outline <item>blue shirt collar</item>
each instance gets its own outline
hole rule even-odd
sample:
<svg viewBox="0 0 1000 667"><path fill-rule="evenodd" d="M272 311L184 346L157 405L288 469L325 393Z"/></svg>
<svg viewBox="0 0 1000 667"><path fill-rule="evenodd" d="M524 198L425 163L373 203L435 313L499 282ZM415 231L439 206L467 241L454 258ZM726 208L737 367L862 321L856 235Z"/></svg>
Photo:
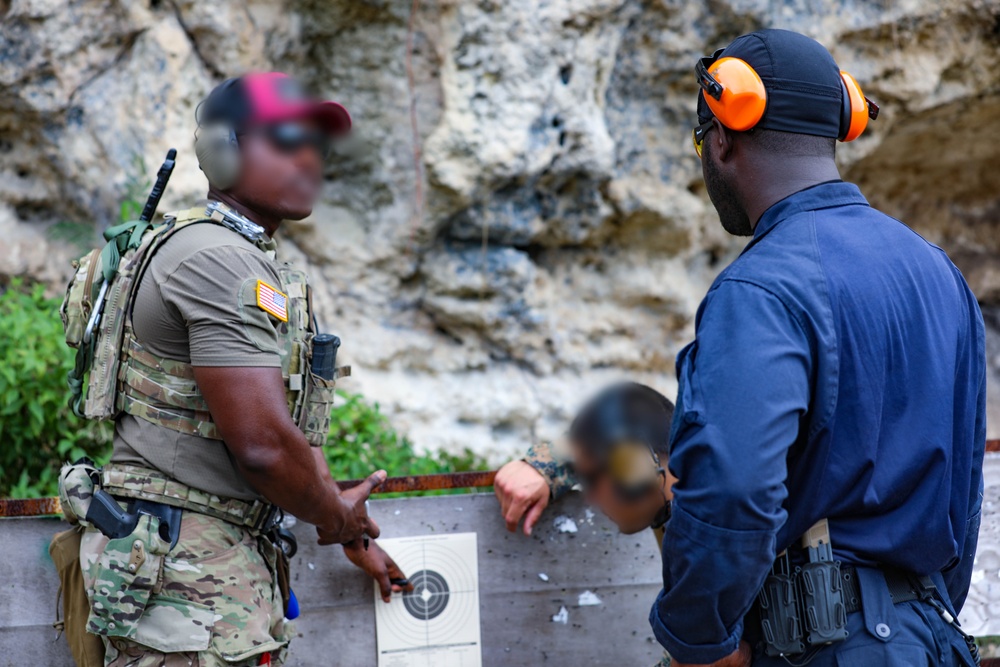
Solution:
<svg viewBox="0 0 1000 667"><path fill-rule="evenodd" d="M783 220L803 212L850 205L870 205L856 185L837 180L823 183L805 189L788 196L768 208L761 217L754 231L754 241L756 241Z"/></svg>

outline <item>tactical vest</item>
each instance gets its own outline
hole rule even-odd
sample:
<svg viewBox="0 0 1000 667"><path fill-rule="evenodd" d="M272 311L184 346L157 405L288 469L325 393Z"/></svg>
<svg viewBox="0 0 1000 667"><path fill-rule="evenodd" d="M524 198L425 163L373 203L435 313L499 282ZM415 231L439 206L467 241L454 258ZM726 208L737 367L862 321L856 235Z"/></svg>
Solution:
<svg viewBox="0 0 1000 667"><path fill-rule="evenodd" d="M166 214L164 224L153 226L148 223L126 223L104 233L110 242L101 252L96 250L74 263L77 269L60 310L64 325L67 344L78 349L77 363L69 378L74 412L89 419L110 420L124 413L178 432L213 439L222 439L195 381L191 364L154 355L136 339L132 322L132 311L139 283L157 249L181 229L193 224L215 224L202 207ZM289 414L311 444L320 445L326 442L336 382L316 376L310 369L312 338L316 335L309 288L304 274L275 259L274 241L256 241L255 245L273 261L281 282L281 289L287 296L287 322L277 322L276 329ZM349 368L338 369L334 378L349 374Z"/></svg>

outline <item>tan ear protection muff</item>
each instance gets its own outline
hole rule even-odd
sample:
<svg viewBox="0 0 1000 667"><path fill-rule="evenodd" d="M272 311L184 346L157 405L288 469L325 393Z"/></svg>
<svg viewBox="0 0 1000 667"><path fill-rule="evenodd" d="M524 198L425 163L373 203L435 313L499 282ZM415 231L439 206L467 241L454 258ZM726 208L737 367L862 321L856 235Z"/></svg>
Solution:
<svg viewBox="0 0 1000 667"><path fill-rule="evenodd" d="M608 474L617 491L627 500L635 500L658 488L666 474L665 470L660 464L659 457L653 448L645 443L634 440L623 440L613 446L608 455Z"/></svg>
<svg viewBox="0 0 1000 667"><path fill-rule="evenodd" d="M879 106L865 97L860 86L852 75L841 69L840 73L843 90L842 106L839 141L848 142L860 136L866 129L869 119L874 120L879 116Z"/></svg>
<svg viewBox="0 0 1000 667"><path fill-rule="evenodd" d="M725 127L738 132L750 130L760 122L767 108L767 91L758 73L744 60L732 57L719 57L722 51L718 51L712 56L700 59L696 67L696 76L706 103L711 111ZM869 120L877 119L879 107L864 96L859 84L850 74L841 69L840 74L843 93L839 140L845 142L852 141L862 134Z"/></svg>
<svg viewBox="0 0 1000 667"><path fill-rule="evenodd" d="M195 151L199 166L206 176L210 184L220 190L225 190L235 184L239 176L240 156L237 137L235 132L232 128L221 125L210 125L197 129L195 140Z"/></svg>

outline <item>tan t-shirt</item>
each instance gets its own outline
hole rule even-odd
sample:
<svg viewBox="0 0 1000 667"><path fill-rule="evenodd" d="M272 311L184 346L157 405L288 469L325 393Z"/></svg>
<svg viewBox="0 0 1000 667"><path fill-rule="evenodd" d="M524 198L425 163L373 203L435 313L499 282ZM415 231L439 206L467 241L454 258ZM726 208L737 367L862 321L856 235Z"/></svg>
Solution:
<svg viewBox="0 0 1000 667"><path fill-rule="evenodd" d="M155 253L138 287L133 312L133 324L136 337L152 354L198 366L225 367L233 366L280 367L277 336L270 316L255 305L254 293L258 279L278 287L281 283L271 259L251 242L221 225L208 222L194 224L173 234ZM224 442L183 434L126 414L117 418L112 461L154 468L191 487L222 496L249 500L259 497L239 471ZM248 412L255 406L245 405Z"/></svg>

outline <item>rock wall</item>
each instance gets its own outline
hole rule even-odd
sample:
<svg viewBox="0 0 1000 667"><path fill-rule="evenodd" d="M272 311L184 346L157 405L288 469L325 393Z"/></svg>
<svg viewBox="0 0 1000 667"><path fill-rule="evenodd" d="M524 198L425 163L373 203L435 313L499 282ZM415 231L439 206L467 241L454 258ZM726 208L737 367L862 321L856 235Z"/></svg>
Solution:
<svg viewBox="0 0 1000 667"><path fill-rule="evenodd" d="M254 68L283 69L349 106L357 129L330 160L322 202L309 220L288 224L281 240L284 254L307 265L316 282L323 325L341 335L356 376L347 387L375 399L422 447L475 448L499 459L560 430L578 401L605 381L627 377L646 381L673 396L672 358L692 335L692 315L712 278L744 244L724 234L706 197L690 139L696 92L692 68L696 58L757 27L787 27L820 39L882 106L883 115L864 137L838 151L845 176L859 183L873 202L947 248L972 282L991 319L992 388L1000 388L1000 237L994 220L1000 209L996 132L1000 111L1000 0L271 0L199 2L192 0L0 0L0 275L29 274L58 287L68 274L67 259L117 216L119 202L153 172L168 146L180 149L177 169L160 211L183 205L206 190L191 149L194 105L220 79Z"/></svg>

